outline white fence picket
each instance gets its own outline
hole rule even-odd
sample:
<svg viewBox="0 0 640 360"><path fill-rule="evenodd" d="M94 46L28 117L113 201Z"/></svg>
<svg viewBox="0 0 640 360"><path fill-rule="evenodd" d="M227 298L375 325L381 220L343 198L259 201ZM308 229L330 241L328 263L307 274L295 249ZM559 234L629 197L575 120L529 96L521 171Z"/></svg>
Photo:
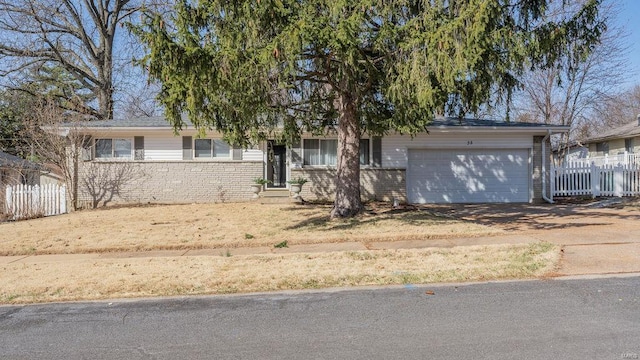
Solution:
<svg viewBox="0 0 640 360"><path fill-rule="evenodd" d="M66 187L55 184L49 184L42 186L19 185L11 186L7 186L6 191L5 211L15 219L57 215L62 214L67 212L66 203Z"/></svg>
<svg viewBox="0 0 640 360"><path fill-rule="evenodd" d="M553 167L551 173L551 195L555 197L591 195L595 197L600 196L633 196L640 195L640 166L636 163L630 162L626 163L606 164L597 164L593 162L589 164L583 161L571 161L559 166Z"/></svg>

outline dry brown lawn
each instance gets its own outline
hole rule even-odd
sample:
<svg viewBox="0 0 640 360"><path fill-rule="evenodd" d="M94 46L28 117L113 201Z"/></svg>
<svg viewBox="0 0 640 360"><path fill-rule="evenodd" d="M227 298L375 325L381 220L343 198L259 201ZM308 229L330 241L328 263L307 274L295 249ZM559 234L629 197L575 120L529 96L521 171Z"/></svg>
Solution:
<svg viewBox="0 0 640 360"><path fill-rule="evenodd" d="M289 245L360 241L365 242L483 236L501 234L503 230L459 220L436 214L424 209L392 209L387 205L375 207L358 218L340 221L330 221L328 215L331 207L320 205L306 205L235 203L231 204L200 204L126 207L77 212L59 216L14 222L0 223L0 255L67 254L82 253L192 249L231 249L241 247L271 246L286 240Z"/></svg>
<svg viewBox="0 0 640 360"><path fill-rule="evenodd" d="M240 255L238 248L273 246L284 241L291 245L325 243L390 241L497 235L505 231L433 212L426 208L391 209L388 205L372 204L370 210L353 220L329 221L329 207L320 205L271 205L238 203L234 204L214 204L126 207L80 212L60 216L0 224L0 255L67 254L212 249L216 255L200 256L173 256L145 252L131 258L120 254L101 256L4 258L0 270L0 303L24 303L133 297L232 293L351 286L445 282L538 277L553 271L560 258L560 248L547 243L394 250L339 251L316 253L270 253L259 255Z"/></svg>
<svg viewBox="0 0 640 360"><path fill-rule="evenodd" d="M310 289L341 286L407 284L539 277L553 271L560 258L559 247L548 243L457 247L447 249L423 249L334 252L311 254L267 254L263 255L170 257L59 261L32 263L15 262L1 265L0 290L0 303L24 303L133 297L232 293L292 289Z"/></svg>

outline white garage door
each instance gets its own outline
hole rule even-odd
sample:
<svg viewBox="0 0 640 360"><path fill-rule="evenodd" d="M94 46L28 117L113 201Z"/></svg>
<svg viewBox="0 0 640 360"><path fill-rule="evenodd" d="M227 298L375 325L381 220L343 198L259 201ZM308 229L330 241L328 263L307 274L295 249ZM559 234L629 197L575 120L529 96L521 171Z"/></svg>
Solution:
<svg viewBox="0 0 640 360"><path fill-rule="evenodd" d="M484 203L507 202L529 202L529 151L525 149L446 149L442 150L426 149L409 149L408 154L408 166L406 176L408 199L410 203Z"/></svg>

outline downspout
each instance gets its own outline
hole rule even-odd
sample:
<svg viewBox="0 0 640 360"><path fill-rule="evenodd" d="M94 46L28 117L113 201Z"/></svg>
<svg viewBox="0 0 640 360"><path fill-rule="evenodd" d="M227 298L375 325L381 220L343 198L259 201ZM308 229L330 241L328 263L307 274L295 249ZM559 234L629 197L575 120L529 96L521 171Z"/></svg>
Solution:
<svg viewBox="0 0 640 360"><path fill-rule="evenodd" d="M552 196L547 196L546 191L546 178L547 174L546 167L546 143L549 138L550 138L551 134L551 130L548 130L548 132L546 136L542 139L542 198L549 203L552 204L554 203Z"/></svg>

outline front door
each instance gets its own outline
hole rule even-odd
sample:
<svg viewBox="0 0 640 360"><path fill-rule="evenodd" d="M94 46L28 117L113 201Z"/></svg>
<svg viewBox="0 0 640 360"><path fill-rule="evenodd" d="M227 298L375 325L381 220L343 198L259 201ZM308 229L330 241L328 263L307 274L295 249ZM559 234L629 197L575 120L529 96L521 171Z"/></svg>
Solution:
<svg viewBox="0 0 640 360"><path fill-rule="evenodd" d="M267 188L286 188L287 174L286 167L287 169L286 158L286 146L277 144L269 140L267 148L267 178L270 182L267 186Z"/></svg>

